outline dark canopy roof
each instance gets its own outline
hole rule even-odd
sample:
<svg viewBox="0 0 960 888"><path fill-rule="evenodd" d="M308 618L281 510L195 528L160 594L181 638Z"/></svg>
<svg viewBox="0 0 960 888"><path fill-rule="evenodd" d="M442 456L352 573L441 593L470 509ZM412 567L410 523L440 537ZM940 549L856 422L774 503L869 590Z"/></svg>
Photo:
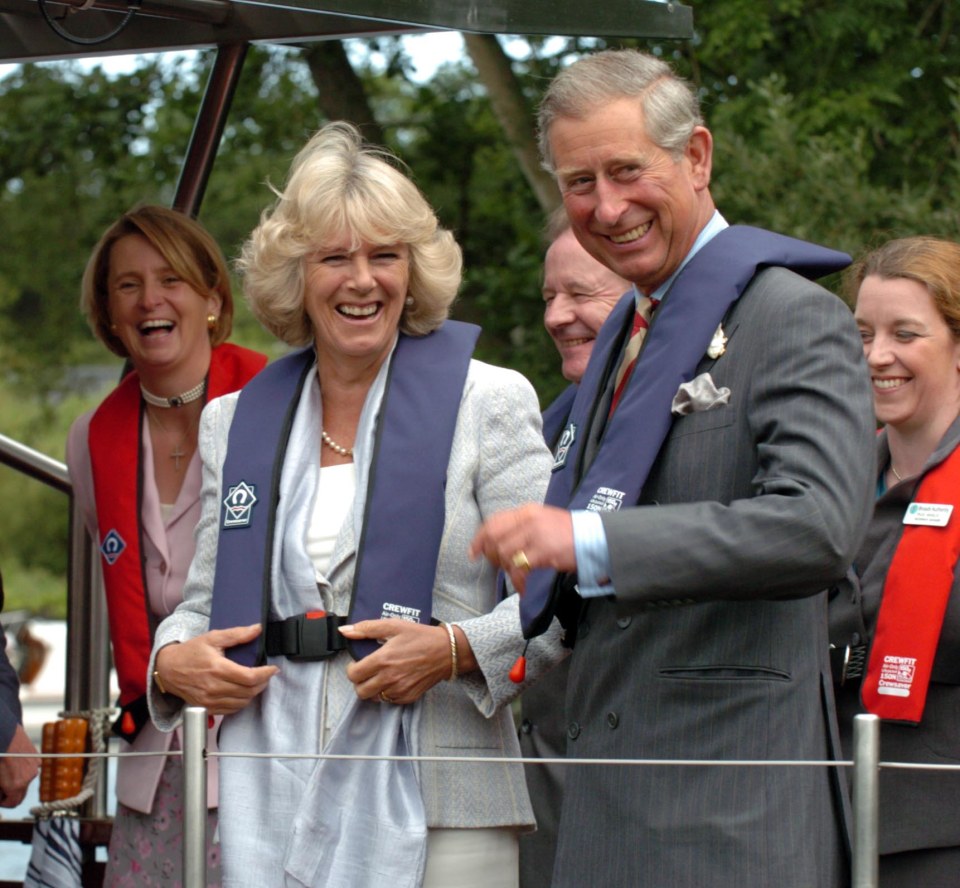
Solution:
<svg viewBox="0 0 960 888"><path fill-rule="evenodd" d="M248 46L252 43L301 43L320 40L442 30L486 33L585 36L635 36L686 39L693 35L692 11L686 5L655 0L609 0L586 7L582 0L0 0L0 64L214 47L219 49L183 162L174 202L175 208L197 215Z"/></svg>
<svg viewBox="0 0 960 888"><path fill-rule="evenodd" d="M582 0L256 0L140 0L138 10L127 20L131 0L0 0L0 62L21 62L160 51L254 42L296 43L333 38L370 36L429 30L450 30L488 33L587 36L638 36L685 39L693 36L692 9L678 3L653 0L609 0L596 4L584 4ZM76 44L55 32L59 29L80 38Z"/></svg>

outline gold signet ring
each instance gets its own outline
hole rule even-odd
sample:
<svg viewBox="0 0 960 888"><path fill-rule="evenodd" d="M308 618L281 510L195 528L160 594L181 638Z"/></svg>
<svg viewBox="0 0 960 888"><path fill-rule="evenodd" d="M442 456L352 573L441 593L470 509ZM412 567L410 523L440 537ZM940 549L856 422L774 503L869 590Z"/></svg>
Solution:
<svg viewBox="0 0 960 888"><path fill-rule="evenodd" d="M521 549L516 552L511 558L511 562L514 567L520 570L527 571L531 570L531 565L525 552Z"/></svg>

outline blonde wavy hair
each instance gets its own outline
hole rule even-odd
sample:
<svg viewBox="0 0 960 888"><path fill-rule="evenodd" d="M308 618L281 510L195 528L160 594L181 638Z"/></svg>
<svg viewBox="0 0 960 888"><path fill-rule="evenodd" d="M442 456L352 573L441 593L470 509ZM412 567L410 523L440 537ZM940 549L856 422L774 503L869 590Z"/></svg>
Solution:
<svg viewBox="0 0 960 888"><path fill-rule="evenodd" d="M237 267L242 276L245 296L255 316L265 328L290 346L303 346L313 342L314 330L304 308L305 257L347 233L352 239L351 250L366 242L379 245L407 244L410 257L409 297L414 301L404 306L399 328L409 335L424 335L438 328L447 317L462 280L462 253L452 234L440 226L435 213L415 184L396 165L400 162L384 149L365 143L356 127L346 122L332 122L318 131L293 160L285 186L243 246Z"/></svg>

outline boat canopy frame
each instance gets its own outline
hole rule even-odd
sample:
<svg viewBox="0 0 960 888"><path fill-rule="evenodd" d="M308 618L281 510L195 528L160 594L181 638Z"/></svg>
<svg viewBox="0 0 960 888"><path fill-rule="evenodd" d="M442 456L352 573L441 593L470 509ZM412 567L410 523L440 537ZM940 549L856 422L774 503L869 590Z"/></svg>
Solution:
<svg viewBox="0 0 960 888"><path fill-rule="evenodd" d="M613 0L585 7L581 0L281 0L0 0L0 65L216 47L217 53L187 148L174 198L175 209L197 216L249 45L262 43L295 45L324 40L447 31L513 35L650 38L684 40L694 37L691 7L669 0ZM68 620L65 710L78 712L108 707L109 637L96 543L88 537L64 465L0 434L0 462L68 494L71 514L68 578ZM106 780L83 810L86 818L101 819L106 815Z"/></svg>

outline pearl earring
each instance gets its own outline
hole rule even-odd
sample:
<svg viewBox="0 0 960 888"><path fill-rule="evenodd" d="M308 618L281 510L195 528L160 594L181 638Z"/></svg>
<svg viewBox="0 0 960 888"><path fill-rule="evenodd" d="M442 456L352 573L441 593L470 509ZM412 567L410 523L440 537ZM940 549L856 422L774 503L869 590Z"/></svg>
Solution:
<svg viewBox="0 0 960 888"><path fill-rule="evenodd" d="M411 306L414 304L414 300L412 296L408 296L405 301L406 306Z"/></svg>

